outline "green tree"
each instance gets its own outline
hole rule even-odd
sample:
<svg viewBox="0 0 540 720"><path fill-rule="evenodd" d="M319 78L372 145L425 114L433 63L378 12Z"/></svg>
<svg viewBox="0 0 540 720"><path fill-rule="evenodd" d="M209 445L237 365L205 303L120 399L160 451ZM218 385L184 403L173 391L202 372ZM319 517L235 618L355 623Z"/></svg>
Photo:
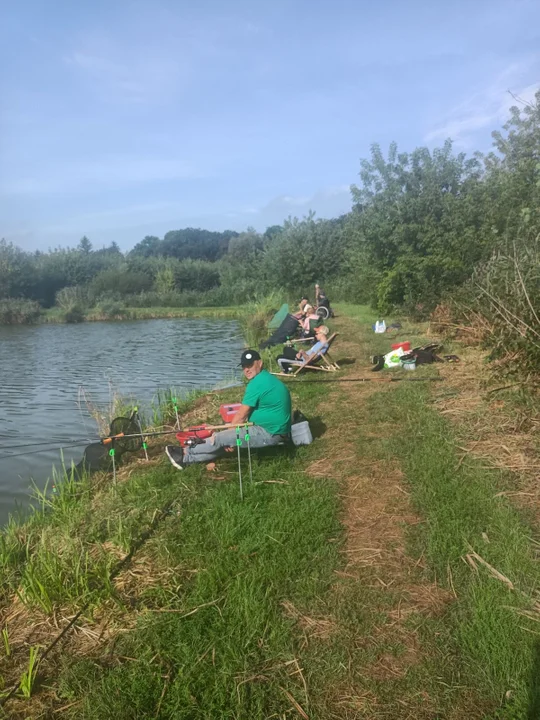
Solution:
<svg viewBox="0 0 540 720"><path fill-rule="evenodd" d="M425 312L433 308L445 290L461 283L469 276L473 265L485 255L485 243L480 229L483 225L484 205L484 188L481 182L483 170L479 157L467 159L463 153L454 155L451 142L447 141L443 147L430 152L427 148L420 148L410 153L398 153L396 143L391 144L387 160L377 144L372 147L371 160L363 160L361 164L361 187L352 186L354 206L348 226L349 255L359 263L359 275L367 265L377 286L370 289L379 308L385 312L395 305Z"/></svg>
<svg viewBox="0 0 540 720"><path fill-rule="evenodd" d="M83 236L80 241L78 247L78 251L79 249L82 253L89 254L92 250L92 244L86 236Z"/></svg>
<svg viewBox="0 0 540 720"><path fill-rule="evenodd" d="M162 294L174 292L176 283L175 282L175 273L169 262L166 265L159 269L154 280L154 284L156 291Z"/></svg>
<svg viewBox="0 0 540 720"><path fill-rule="evenodd" d="M284 230L266 243L264 258L264 271L267 282L275 287L282 286L292 292L298 294L313 286L316 281L325 282L339 276L343 269L345 244L344 224L342 219L330 220L315 220L314 212L310 212L308 216L302 220L290 217L284 224Z"/></svg>

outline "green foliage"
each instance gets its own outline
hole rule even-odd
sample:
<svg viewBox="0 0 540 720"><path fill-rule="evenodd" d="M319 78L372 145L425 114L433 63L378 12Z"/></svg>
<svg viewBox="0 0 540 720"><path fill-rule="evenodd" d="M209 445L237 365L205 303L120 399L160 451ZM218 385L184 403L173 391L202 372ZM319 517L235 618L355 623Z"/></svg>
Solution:
<svg viewBox="0 0 540 720"><path fill-rule="evenodd" d="M127 317L129 314L123 302L105 299L96 306L97 313L107 319L118 319Z"/></svg>
<svg viewBox="0 0 540 720"><path fill-rule="evenodd" d="M489 260L476 268L470 280L461 288L445 300L445 309L453 326L465 325L469 327L478 327L478 334L483 336L483 345L490 350L490 360L497 360L496 370L499 374L510 375L538 376L540 364L540 234L523 230L515 240L503 242Z"/></svg>
<svg viewBox="0 0 540 720"><path fill-rule="evenodd" d="M115 297L121 297L129 294L143 292L150 289L152 285L152 280L147 274L129 269L125 266L115 269L111 269L101 270L92 281L90 286L91 290L95 297L99 297L103 295L107 295Z"/></svg>
<svg viewBox="0 0 540 720"><path fill-rule="evenodd" d="M3 628L2 629L2 639L4 648L5 656L8 657L11 655L11 647L9 637L9 632L7 626Z"/></svg>
<svg viewBox="0 0 540 720"><path fill-rule="evenodd" d="M168 264L161 268L156 274L154 285L156 292L161 295L171 293L175 291L176 284L174 271L170 264Z"/></svg>
<svg viewBox="0 0 540 720"><path fill-rule="evenodd" d="M87 288L76 286L67 286L56 293L56 305L64 311L68 311L77 306L84 307L91 305L91 296Z"/></svg>
<svg viewBox="0 0 540 720"><path fill-rule="evenodd" d="M361 186L352 188L354 208L347 221L349 288L357 277L358 297L368 297L381 312L388 312L394 307L400 307L411 314L425 315L432 310L444 294L454 290L469 279L476 266L483 267L491 254L505 244L504 237L514 237L525 228L532 238L540 229L540 92L533 103L511 109L511 117L504 130L493 134L496 152L484 159L478 155L467 159L463 153L453 154L450 141L432 152L420 147L411 153L398 153L395 143L390 146L388 157L384 158L379 146L373 145L370 161L364 160L361 165Z"/></svg>
<svg viewBox="0 0 540 720"><path fill-rule="evenodd" d="M31 275L31 261L28 255L11 243L6 242L4 239L0 239L0 299L28 295L30 289L29 278Z"/></svg>
<svg viewBox="0 0 540 720"><path fill-rule="evenodd" d="M39 320L41 313L41 309L38 303L32 300L15 298L5 298L0 300L0 324L8 325L15 324L30 324Z"/></svg>
<svg viewBox="0 0 540 720"><path fill-rule="evenodd" d="M37 670L39 651L37 647L31 646L30 649L29 659L27 669L22 675L19 686L20 690L24 698L30 698L31 696Z"/></svg>
<svg viewBox="0 0 540 720"><path fill-rule="evenodd" d="M78 305L72 305L69 309L64 312L64 322L73 324L83 322L85 318L84 310Z"/></svg>
<svg viewBox="0 0 540 720"><path fill-rule="evenodd" d="M180 230L171 231L165 234L163 240L153 236L147 236L133 248L129 255L147 257L173 257L181 260L188 259L196 259L214 262L227 253L229 240L239 234L233 231L215 232L193 228L187 228Z"/></svg>
<svg viewBox="0 0 540 720"><path fill-rule="evenodd" d="M404 306L407 311L429 311L436 305L442 291L460 284L467 278L474 263L482 259L485 249L477 230L481 223L483 205L477 201L482 197L481 166L478 159L467 159L463 153L454 156L450 140L443 147L430 153L426 148L420 148L411 153L398 153L397 146L392 144L386 160L377 144L373 146L371 161L363 160L361 168L362 187L353 186L352 191L355 204L347 228L352 237L351 265L359 269L368 267L372 269L370 294L381 311L387 312L396 306Z"/></svg>
<svg viewBox="0 0 540 720"><path fill-rule="evenodd" d="M343 228L344 224L341 219L328 221L314 219L314 213L311 213L301 221L296 218L290 218L285 222L283 231L273 237L265 248L263 269L268 285L273 288L280 285L289 291L296 294L314 285L317 280L324 283L329 279L337 277L344 269L344 250L346 246L346 238Z"/></svg>

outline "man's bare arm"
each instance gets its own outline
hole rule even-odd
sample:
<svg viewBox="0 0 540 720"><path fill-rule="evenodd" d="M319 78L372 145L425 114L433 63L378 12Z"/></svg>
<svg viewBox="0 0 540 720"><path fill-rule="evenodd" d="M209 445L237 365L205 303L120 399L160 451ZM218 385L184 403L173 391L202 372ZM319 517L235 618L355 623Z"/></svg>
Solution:
<svg viewBox="0 0 540 720"><path fill-rule="evenodd" d="M240 425L248 420L250 414L252 410L251 406L245 405L241 405L235 414L230 422L234 425Z"/></svg>

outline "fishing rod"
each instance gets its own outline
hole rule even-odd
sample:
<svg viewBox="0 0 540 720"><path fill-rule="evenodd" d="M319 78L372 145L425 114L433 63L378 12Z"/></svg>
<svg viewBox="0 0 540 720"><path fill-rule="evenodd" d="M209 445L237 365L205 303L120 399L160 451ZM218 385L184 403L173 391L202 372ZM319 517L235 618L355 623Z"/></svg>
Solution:
<svg viewBox="0 0 540 720"><path fill-rule="evenodd" d="M130 433L117 433L102 437L98 437L93 440L89 437L78 439L70 439L60 446L51 446L50 441L46 441L37 443L30 443L26 445L13 446L14 449L25 447L33 447L37 445L48 445L37 450L29 451L18 453L6 453L0 455L0 460L66 449L83 445L89 442L93 442L107 446L119 441L132 440L139 438L143 438L143 450L145 443L144 438L164 436L179 433L178 429L148 433L143 431L138 422L140 432ZM181 432L214 431L236 428L235 424L224 424L220 425L215 425L195 426L186 428ZM253 423L247 423L249 426Z"/></svg>
<svg viewBox="0 0 540 720"><path fill-rule="evenodd" d="M315 383L319 384L332 383L363 382L377 382L382 383L405 382L433 382L444 381L443 377L410 378L389 378L383 377L379 378L373 377L369 378L365 377L359 378L341 378L321 380L308 380L283 373L271 373L274 375L285 378L298 381L304 384Z"/></svg>
<svg viewBox="0 0 540 720"><path fill-rule="evenodd" d="M176 434L180 431L177 429L172 430L154 432L148 433L141 433L127 434L121 433L100 438L100 442L104 444L108 444L117 439L124 439L137 438L143 435L146 437L154 437L172 434ZM229 429L235 429L238 425L229 423L230 424L210 425L202 425L185 428L181 432L214 431ZM247 425L253 425L253 423L242 423L242 426Z"/></svg>

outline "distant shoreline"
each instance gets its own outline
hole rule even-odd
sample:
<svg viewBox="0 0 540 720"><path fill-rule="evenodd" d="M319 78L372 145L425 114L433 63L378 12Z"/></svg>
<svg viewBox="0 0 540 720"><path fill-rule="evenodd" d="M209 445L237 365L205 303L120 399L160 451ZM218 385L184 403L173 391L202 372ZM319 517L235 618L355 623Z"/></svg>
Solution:
<svg viewBox="0 0 540 720"><path fill-rule="evenodd" d="M73 321L66 319L66 313L58 308L52 308L43 311L42 315L36 324L58 323L63 324L73 324L79 322L97 322L131 320L182 318L238 319L242 313L242 306L227 306L223 307L209 307L175 308L160 307L150 308L125 308L117 314L106 315L98 310L92 310L85 312L81 318Z"/></svg>

